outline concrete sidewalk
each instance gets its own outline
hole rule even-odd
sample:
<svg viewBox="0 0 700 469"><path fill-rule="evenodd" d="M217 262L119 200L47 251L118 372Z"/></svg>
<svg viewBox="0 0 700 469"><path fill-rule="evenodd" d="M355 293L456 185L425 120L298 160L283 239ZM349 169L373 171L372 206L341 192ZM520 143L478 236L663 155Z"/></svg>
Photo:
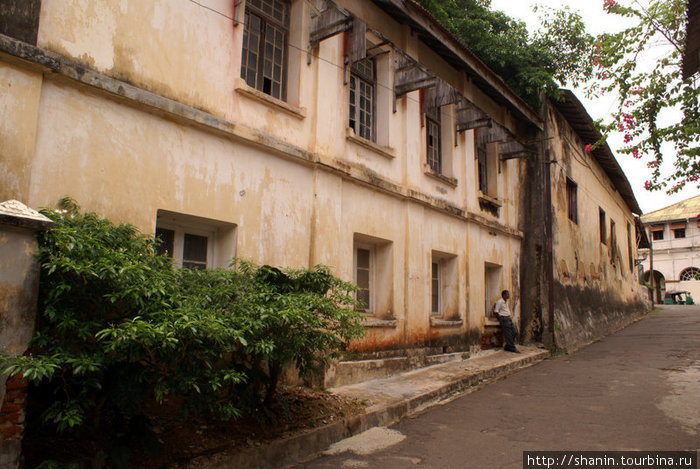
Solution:
<svg viewBox="0 0 700 469"><path fill-rule="evenodd" d="M334 443L374 427L391 425L404 417L455 397L459 394L474 388L480 383L500 378L545 359L550 355L549 351L535 347L520 346L521 354L515 354L499 350L484 351L471 358L432 366L407 372L394 376L330 389L333 393L368 401L370 404L364 413L284 439L233 454L220 454L191 461L188 467L225 468L272 468L285 467L310 459Z"/></svg>

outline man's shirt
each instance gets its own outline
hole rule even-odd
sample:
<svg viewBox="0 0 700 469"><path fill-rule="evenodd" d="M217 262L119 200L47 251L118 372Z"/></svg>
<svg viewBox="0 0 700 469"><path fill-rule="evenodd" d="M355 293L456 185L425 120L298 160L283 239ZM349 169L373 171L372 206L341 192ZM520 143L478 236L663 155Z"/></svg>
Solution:
<svg viewBox="0 0 700 469"><path fill-rule="evenodd" d="M499 298L495 304L494 309L494 313L498 314L499 316L510 317L511 313L507 304L506 300L502 299L504 298Z"/></svg>

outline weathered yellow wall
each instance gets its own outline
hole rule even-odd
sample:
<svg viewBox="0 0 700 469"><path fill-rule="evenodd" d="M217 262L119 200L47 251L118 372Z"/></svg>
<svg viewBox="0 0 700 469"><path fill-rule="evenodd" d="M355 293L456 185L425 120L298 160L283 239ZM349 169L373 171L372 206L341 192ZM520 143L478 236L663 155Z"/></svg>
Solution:
<svg viewBox="0 0 700 469"><path fill-rule="evenodd" d="M309 5L301 0L292 1L292 19L287 102L280 102L249 89L239 78L243 26L192 2L118 0L43 0L38 45L106 75L229 121L232 132L207 131L180 118L177 123L132 101L118 101L67 80L57 80L0 63L0 86L14 88L0 96L0 118L17 120L17 125L0 127L3 198L19 198L34 207L52 205L63 196L72 196L82 207L117 221L133 223L146 233L153 233L158 209L235 225L235 235L228 238L237 257L280 266L308 267L322 262L347 281L353 279L353 242L356 235L391 242L387 307L376 315L385 320L354 345L359 350L419 345L442 340L456 346L474 345L485 324L484 304L496 298L484 299L484 264L502 265L500 287L511 289L517 321L521 233L518 224L522 163L515 159L500 164L497 196L502 205L497 216L480 210L473 132L467 131L445 142L452 154L451 176L457 180L456 186L425 174L425 129L421 123L418 91L397 100L395 114L390 107L378 113L387 144L371 144L347 135L347 86L344 82L342 36L323 40L310 66L298 46L308 35ZM395 23L371 2L339 2L432 68L504 125L512 117L413 36L407 27ZM447 322L430 325L430 264L432 251L456 257L456 291ZM201 3L228 16L234 15L232 0L209 0Z"/></svg>
<svg viewBox="0 0 700 469"><path fill-rule="evenodd" d="M647 311L646 291L640 284L634 262L637 256L633 214L593 156L585 153L584 148L589 142L583 142L556 110L550 108L547 132L551 138L548 144L551 158L557 161L551 165L553 228L553 253L555 293L555 327L559 347L574 349L628 323L635 317ZM577 223L569 219L566 189L567 177L577 184ZM599 208L605 210L606 236L605 244L600 241ZM611 248L611 218L615 222L616 244ZM627 247L631 247L632 269ZM629 223L631 236L626 235Z"/></svg>
<svg viewBox="0 0 700 469"><path fill-rule="evenodd" d="M42 78L40 74L0 62L0 122L4 124L0 126L0 201L11 199L17 199L26 204L32 171L32 159L35 153L36 127L39 109L39 103Z"/></svg>

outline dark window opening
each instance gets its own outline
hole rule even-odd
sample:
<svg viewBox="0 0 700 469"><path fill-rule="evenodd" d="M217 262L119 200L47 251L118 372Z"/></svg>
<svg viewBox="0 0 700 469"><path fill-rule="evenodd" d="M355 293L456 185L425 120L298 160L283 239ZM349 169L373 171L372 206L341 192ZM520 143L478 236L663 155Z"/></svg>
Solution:
<svg viewBox="0 0 700 469"><path fill-rule="evenodd" d="M184 236L183 259L183 267L194 268L202 270L206 269L207 263L207 247L208 239L204 236L194 235L185 233Z"/></svg>
<svg viewBox="0 0 700 469"><path fill-rule="evenodd" d="M156 228L156 238L158 242L156 246L156 253L160 255L165 255L172 258L173 254L175 234L174 230L165 229L161 228Z"/></svg>
<svg viewBox="0 0 700 469"><path fill-rule="evenodd" d="M566 183L567 209L568 207L568 218L575 223L578 223L577 202L577 184L572 181L571 179L567 178Z"/></svg>

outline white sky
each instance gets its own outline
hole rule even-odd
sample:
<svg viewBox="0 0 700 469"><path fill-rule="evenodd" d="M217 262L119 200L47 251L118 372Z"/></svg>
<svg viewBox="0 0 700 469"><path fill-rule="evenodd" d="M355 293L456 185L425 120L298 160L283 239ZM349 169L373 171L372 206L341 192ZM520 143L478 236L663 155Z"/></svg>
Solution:
<svg viewBox="0 0 700 469"><path fill-rule="evenodd" d="M532 8L535 4L557 8L570 7L570 9L580 13L590 33L596 35L605 32L611 32L619 30L625 26L620 16L607 14L603 9L603 0L593 0L585 3L580 0L492 0L492 9L506 12L509 16L524 21L531 32L539 28L539 13L533 13ZM615 154L631 185L641 209L646 213L662 208L690 197L700 194L700 189L696 186L688 185L680 192L669 196L663 191L648 192L644 188L644 182L650 178L650 172L646 164L650 160L642 158L638 160L629 155L616 153L618 149L623 147L622 138L614 134L608 139L609 146ZM613 96L604 97L593 100L587 99L583 89L573 89L575 93L587 109L590 116L594 119L604 118L613 108L615 101ZM671 162L674 157L672 152L666 152L663 168L672 168ZM620 0L621 4L629 4L629 1Z"/></svg>

